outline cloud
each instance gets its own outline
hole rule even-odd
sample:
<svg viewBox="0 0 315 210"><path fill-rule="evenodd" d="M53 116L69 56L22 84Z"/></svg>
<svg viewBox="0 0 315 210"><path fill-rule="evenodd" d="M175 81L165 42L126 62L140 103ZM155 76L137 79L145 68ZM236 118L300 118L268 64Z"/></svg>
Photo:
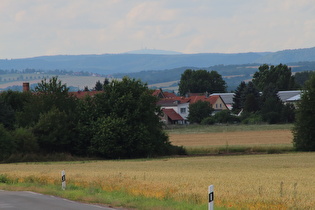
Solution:
<svg viewBox="0 0 315 210"><path fill-rule="evenodd" d="M118 53L145 47L152 48L178 51L189 53L212 52L237 52L260 51L273 51L291 48L311 47L315 45L315 5L312 0L263 0L259 1L247 0L174 0L170 1L164 0L150 0L146 1L136 0L129 1L117 0L56 0L52 1L34 0L20 1L2 0L0 6L0 23L3 29L0 35L1 46L0 51L0 58L15 57L27 57L48 54Z"/></svg>

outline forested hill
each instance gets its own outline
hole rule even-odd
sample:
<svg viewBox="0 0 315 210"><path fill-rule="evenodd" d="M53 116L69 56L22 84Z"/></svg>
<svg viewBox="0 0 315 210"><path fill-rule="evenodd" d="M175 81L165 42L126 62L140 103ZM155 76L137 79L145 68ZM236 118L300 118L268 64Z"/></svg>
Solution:
<svg viewBox="0 0 315 210"><path fill-rule="evenodd" d="M226 65L216 65L204 68L190 67L189 66L164 70L157 70L145 71L130 73L119 73L112 75L117 78L121 78L124 76L128 76L132 78L140 79L150 85L158 83L162 83L180 80L181 74L187 69L193 69L195 70L200 69L204 69L210 71L214 70L223 76L228 85L228 90L234 90L238 86L241 81L245 81L251 79L253 74L258 71L258 67L262 64L255 63L257 64ZM315 71L315 61L311 62L289 62L284 64L288 65L294 73L298 72L307 71ZM178 86L176 81L174 85Z"/></svg>
<svg viewBox="0 0 315 210"><path fill-rule="evenodd" d="M0 60L0 69L24 69L28 68L46 70L59 69L71 71L85 71L108 75L107 74L136 72L146 70L157 70L170 69L185 66L206 67L219 64L235 64L252 63L252 61L261 57L259 53L222 54L209 54L175 54L171 55L167 54L114 54L92 55L76 55L43 56L32 58L5 60Z"/></svg>
<svg viewBox="0 0 315 210"><path fill-rule="evenodd" d="M83 55L69 55L43 56L31 58L17 59L4 59L0 60L0 69L4 70L17 69L17 70L28 69L52 70L57 69L71 71L85 71L107 75L117 73L126 73L150 70L163 70L191 66L197 68L204 68L216 65L234 65L255 63L260 64L264 63L276 65L280 63L307 61L315 61L315 46L314 48L310 48L291 50L286 50L277 52L253 53L236 53L232 54L214 53L192 54L132 54L128 53L124 54Z"/></svg>
<svg viewBox="0 0 315 210"><path fill-rule="evenodd" d="M274 64L285 63L289 63L305 61L315 61L315 47L311 48L306 48L302 49L288 50L280 51L268 54L257 59L256 62L259 63L267 63Z"/></svg>

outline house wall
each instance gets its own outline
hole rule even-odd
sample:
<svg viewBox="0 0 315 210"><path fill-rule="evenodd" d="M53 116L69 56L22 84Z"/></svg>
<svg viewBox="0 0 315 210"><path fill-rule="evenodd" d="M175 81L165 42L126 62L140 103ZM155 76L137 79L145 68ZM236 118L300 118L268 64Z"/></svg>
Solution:
<svg viewBox="0 0 315 210"><path fill-rule="evenodd" d="M224 103L221 98L218 98L215 103L212 104L212 108L215 110L227 110L228 109L226 105Z"/></svg>
<svg viewBox="0 0 315 210"><path fill-rule="evenodd" d="M177 104L173 106L161 106L161 109L165 108L168 109L172 109L177 113L183 118L184 118L186 121L189 114L189 103L184 103L182 104ZM183 109L187 110L184 113L183 111L182 113Z"/></svg>
<svg viewBox="0 0 315 210"><path fill-rule="evenodd" d="M189 103L184 103L182 104L178 104L177 109L178 110L175 110L180 116L186 120L187 120L187 118L189 114Z"/></svg>

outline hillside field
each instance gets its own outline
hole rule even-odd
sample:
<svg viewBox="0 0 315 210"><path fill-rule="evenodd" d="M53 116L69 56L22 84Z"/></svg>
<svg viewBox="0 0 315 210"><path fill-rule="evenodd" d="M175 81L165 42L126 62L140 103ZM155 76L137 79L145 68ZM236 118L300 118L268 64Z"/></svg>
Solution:
<svg viewBox="0 0 315 210"><path fill-rule="evenodd" d="M34 84L40 83L43 78L50 78L57 75L41 74L42 75L34 74L22 74L20 75L24 78L23 79L17 80L18 76L21 76L17 74L8 74L6 75L0 75L1 78L2 76L2 82L0 82L0 89L3 89L12 86L22 86L23 82L29 82L31 85ZM94 88L97 81L103 82L105 79L105 77L87 76L83 76L63 75L59 75L57 78L61 80L62 84L66 84L68 87L72 86L78 88L82 90L86 85L90 89ZM5 82L3 81L6 80Z"/></svg>
<svg viewBox="0 0 315 210"><path fill-rule="evenodd" d="M127 160L118 160L67 162L29 163L0 164L0 177L6 176L18 183L30 183L29 188L41 192L48 193L37 189L41 186L50 185L60 186L60 171L65 169L67 176L67 184L70 188L65 191L60 190L55 194L59 196L65 196L71 194L70 198L87 202L94 202L98 198L97 202L104 202L110 204L108 199L99 197L101 190L112 192L119 192L139 197L155 198L165 203L169 200L174 200L195 206L186 209L205 209L207 205L207 189L210 184L214 185L215 199L215 207L242 209L312 209L315 205L315 161L314 163L315 153L292 153L280 154L241 155L188 157L149 159ZM217 139L231 139L228 144L290 144L290 129L279 126L245 127L232 127L200 128L200 132L191 132L190 128L169 131L171 141L177 144L189 146L209 146L217 144L214 140L208 140L212 134ZM136 200L125 201L124 206L139 209L153 209L153 207L144 206L143 201L137 204ZM78 195L78 187L91 188L89 195ZM155 209L177 209L175 207L159 206ZM0 189L10 189L10 185L5 185L0 183ZM32 184L37 184L37 188L32 188ZM112 205L121 205L115 201ZM201 137L207 134L206 138ZM95 199L90 197L94 195Z"/></svg>

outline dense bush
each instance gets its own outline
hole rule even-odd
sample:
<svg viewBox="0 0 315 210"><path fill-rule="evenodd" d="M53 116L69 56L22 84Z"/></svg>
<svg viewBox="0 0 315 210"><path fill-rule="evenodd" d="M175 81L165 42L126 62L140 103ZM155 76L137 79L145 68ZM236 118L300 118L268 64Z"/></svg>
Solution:
<svg viewBox="0 0 315 210"><path fill-rule="evenodd" d="M238 117L234 115L233 116L229 110L224 110L222 111L221 111L215 114L214 117L216 123L236 123L240 121Z"/></svg>
<svg viewBox="0 0 315 210"><path fill-rule="evenodd" d="M147 157L185 153L181 147L172 146L163 130L158 115L160 111L156 104L158 99L152 95L146 84L134 79L124 78L120 81L113 81L104 85L104 91L92 96L79 99L68 93L68 88L55 78L48 81L46 79L41 82L32 94L23 93L5 92L0 97L0 148L0 160L15 161L19 158L24 159L36 159L35 153L39 158L44 155L67 154L78 156L89 156L105 158L130 158ZM14 102L22 102L17 106Z"/></svg>
<svg viewBox="0 0 315 210"><path fill-rule="evenodd" d="M188 119L190 123L196 123L200 124L202 120L210 116L213 111L213 109L208 101L201 101L201 100L189 105L189 112Z"/></svg>
<svg viewBox="0 0 315 210"><path fill-rule="evenodd" d="M205 118L201 121L202 126L203 125L211 125L215 124L216 121L215 120L213 116L210 116Z"/></svg>
<svg viewBox="0 0 315 210"><path fill-rule="evenodd" d="M39 148L36 137L35 136L30 129L24 128L19 128L15 130L12 135L16 145L16 151L19 153L35 153L39 151Z"/></svg>
<svg viewBox="0 0 315 210"><path fill-rule="evenodd" d="M245 124L259 124L263 122L261 115L257 113L253 113L243 112L240 118L242 123Z"/></svg>
<svg viewBox="0 0 315 210"><path fill-rule="evenodd" d="M294 137L293 141L294 145L297 150L306 151L315 151L315 94L315 74L313 74L310 79L306 82L304 91L301 96L301 100L298 106L296 120L295 125L293 131Z"/></svg>
<svg viewBox="0 0 315 210"><path fill-rule="evenodd" d="M12 137L10 133L6 130L2 124L0 124L0 160L2 160L9 157L9 156L15 152L15 145Z"/></svg>

